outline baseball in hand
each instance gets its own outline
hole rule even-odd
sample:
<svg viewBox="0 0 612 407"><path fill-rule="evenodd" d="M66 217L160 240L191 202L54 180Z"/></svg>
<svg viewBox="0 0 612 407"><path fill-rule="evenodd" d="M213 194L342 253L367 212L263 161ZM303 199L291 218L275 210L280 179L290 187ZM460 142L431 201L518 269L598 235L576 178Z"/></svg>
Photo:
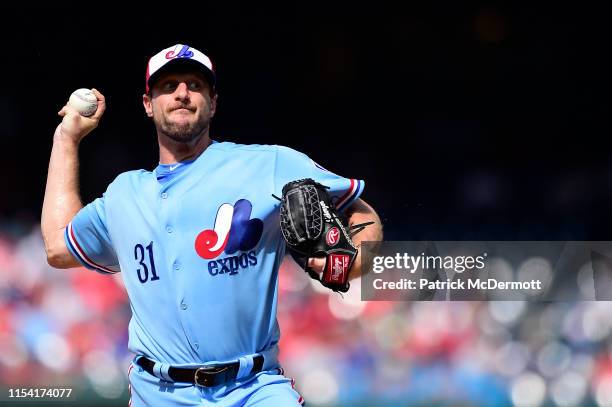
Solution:
<svg viewBox="0 0 612 407"><path fill-rule="evenodd" d="M94 93L90 89L82 88L74 91L69 98L68 105L74 108L83 116L91 116L96 112L97 108L97 99Z"/></svg>

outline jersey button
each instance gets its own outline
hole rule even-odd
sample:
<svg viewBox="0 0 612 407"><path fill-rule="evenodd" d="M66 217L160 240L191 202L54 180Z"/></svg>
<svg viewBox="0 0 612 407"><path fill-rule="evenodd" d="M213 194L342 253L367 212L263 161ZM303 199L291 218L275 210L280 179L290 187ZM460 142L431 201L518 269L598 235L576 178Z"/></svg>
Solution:
<svg viewBox="0 0 612 407"><path fill-rule="evenodd" d="M173 231L172 227L170 226L166 226L166 229L167 233L172 233Z"/></svg>
<svg viewBox="0 0 612 407"><path fill-rule="evenodd" d="M186 310L188 307L186 303L182 302L180 305L180 307L182 310Z"/></svg>
<svg viewBox="0 0 612 407"><path fill-rule="evenodd" d="M168 194L164 192L164 193L161 194L161 198L164 199L166 199L168 196Z"/></svg>
<svg viewBox="0 0 612 407"><path fill-rule="evenodd" d="M179 270L181 268L181 264L179 262L175 262L173 266L174 270Z"/></svg>
<svg viewBox="0 0 612 407"><path fill-rule="evenodd" d="M194 346L197 351L199 348L199 344L198 343L194 343Z"/></svg>

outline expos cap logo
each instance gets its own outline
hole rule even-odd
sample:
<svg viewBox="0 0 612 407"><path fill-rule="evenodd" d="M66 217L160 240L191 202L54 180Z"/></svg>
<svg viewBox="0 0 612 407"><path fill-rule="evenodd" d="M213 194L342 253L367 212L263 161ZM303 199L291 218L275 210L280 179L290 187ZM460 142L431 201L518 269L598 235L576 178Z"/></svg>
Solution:
<svg viewBox="0 0 612 407"><path fill-rule="evenodd" d="M252 211L252 206L251 202L245 199L240 199L233 205L225 203L219 207L216 218L213 230L205 230L198 234L195 241L195 250L200 257L207 259L212 259L218 256L224 251L228 254L232 254L238 251L248 251L255 247L259 241L261 237L263 229L263 221L257 218L249 219Z"/></svg>
<svg viewBox="0 0 612 407"><path fill-rule="evenodd" d="M183 58L191 58L195 55L194 54L193 52L189 50L189 46L187 45L183 45L179 51L177 52L178 45L175 49L167 52L165 56L166 59Z"/></svg>

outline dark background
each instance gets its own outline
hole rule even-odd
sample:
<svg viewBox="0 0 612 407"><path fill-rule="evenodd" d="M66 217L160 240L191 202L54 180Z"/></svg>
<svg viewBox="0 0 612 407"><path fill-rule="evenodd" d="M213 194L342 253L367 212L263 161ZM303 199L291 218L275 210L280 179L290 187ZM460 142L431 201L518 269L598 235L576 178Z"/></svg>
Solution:
<svg viewBox="0 0 612 407"><path fill-rule="evenodd" d="M81 188L84 202L94 199L121 172L136 168L154 169L158 161L154 128L142 109L145 65L151 55L176 43L186 43L206 52L216 65L220 105L210 135L215 139L241 143L282 144L298 149L336 173L366 180L363 198L377 209L386 227L386 239L508 239L611 240L612 168L610 161L610 45L603 10L532 4L428 2L428 8L381 9L316 5L276 9L178 4L132 10L73 7L4 8L0 34L2 81L0 96L0 139L2 186L0 224L39 222L53 131L59 122L58 111L75 88L96 87L107 97L108 109L98 129L84 140L81 147Z"/></svg>

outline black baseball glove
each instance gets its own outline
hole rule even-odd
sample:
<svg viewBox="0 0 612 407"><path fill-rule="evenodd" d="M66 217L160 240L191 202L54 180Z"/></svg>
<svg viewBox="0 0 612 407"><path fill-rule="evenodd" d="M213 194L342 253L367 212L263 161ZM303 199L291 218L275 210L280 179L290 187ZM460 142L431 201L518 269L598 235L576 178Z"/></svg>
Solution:
<svg viewBox="0 0 612 407"><path fill-rule="evenodd" d="M332 290L344 292L349 290L348 273L357 255L358 250L350 238L374 221L348 227L348 223L346 219L335 207L332 203L326 187L309 178L290 182L283 187L280 211L280 227L291 254L310 276ZM308 260L315 257L325 257L326 261L324 270L321 276L316 272L308 267Z"/></svg>

